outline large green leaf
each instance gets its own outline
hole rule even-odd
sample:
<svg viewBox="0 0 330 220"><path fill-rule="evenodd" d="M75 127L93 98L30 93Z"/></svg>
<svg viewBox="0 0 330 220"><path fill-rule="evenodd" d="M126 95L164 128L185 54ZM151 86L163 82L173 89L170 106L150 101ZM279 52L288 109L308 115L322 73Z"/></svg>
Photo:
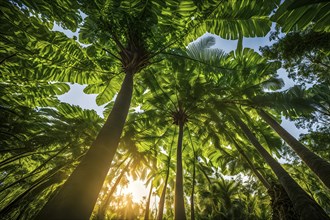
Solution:
<svg viewBox="0 0 330 220"><path fill-rule="evenodd" d="M56 22L65 28L70 30L75 31L82 20L79 10L79 1L73 0L32 0L34 1L26 0L15 0L11 1L17 4L21 9L21 10L27 14L31 14L36 15L41 17L43 21L51 24L54 22Z"/></svg>
<svg viewBox="0 0 330 220"><path fill-rule="evenodd" d="M211 13L198 23L196 23L196 27L192 33L187 39L188 42L206 33L207 32L218 35L223 38L232 40L237 39L241 36L246 37L260 37L265 36L270 30L271 26L271 22L268 17L269 15L279 2L278 0L270 1L265 1L245 0L243 1L235 0L233 1L221 1L214 9Z"/></svg>
<svg viewBox="0 0 330 220"><path fill-rule="evenodd" d="M270 18L281 26L283 31L286 32L297 30L301 30L305 29L308 25L313 24L313 30L318 31L323 31L330 32L330 3L326 2L321 3L309 4L298 8L290 9L288 8L296 1L292 0L286 0L277 10L275 14Z"/></svg>

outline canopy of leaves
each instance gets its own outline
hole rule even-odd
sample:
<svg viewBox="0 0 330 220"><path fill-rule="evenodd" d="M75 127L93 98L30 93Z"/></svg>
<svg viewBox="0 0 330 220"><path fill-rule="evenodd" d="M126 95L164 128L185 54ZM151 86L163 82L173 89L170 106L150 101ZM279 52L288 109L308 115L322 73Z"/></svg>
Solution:
<svg viewBox="0 0 330 220"><path fill-rule="evenodd" d="M134 96L118 149L96 204L92 218L115 218L120 219L140 217L145 210L147 199L137 205L129 195L120 194L120 189L127 185L130 178L143 180L152 187L154 198L161 196L166 188L164 218L173 219L176 152L178 130L176 112L183 110L186 116L183 139L183 151L184 189L185 197L194 199L195 218L200 219L269 219L272 213L268 186L258 181L258 173L270 184L278 180L260 155L233 121L239 117L254 134L263 147L277 159L285 159L283 164L308 193L329 213L330 204L329 193L274 132L256 113L256 109L267 109L279 122L282 116L300 120L300 127L319 126L317 130L302 137L302 141L313 151L328 159L329 115L329 3L321 1L314 4L289 0L280 5L280 0L209 1L189 0L152 1L66 0L49 1L9 0L0 3L0 156L0 216L6 219L31 219L57 191L82 159L96 137L105 121L95 111L60 102L57 97L69 91L71 83L86 85L84 92L88 94L97 94L96 103L105 106L104 116L108 117L125 74L134 74ZM272 20L276 21L284 32L299 29L303 31L289 33L273 45L263 49L262 55L250 48L242 48L242 37L264 37L271 30ZM279 91L285 83L276 74L282 63L291 75L303 82L317 81L313 87L308 89L298 85L283 91ZM215 34L225 39L239 40L237 49L226 53L215 46L216 40L212 37L199 38L207 32ZM64 33L52 30L55 24L80 34L78 39L68 38ZM192 208L192 202L186 200L187 214ZM158 210L154 209L150 216L155 217Z"/></svg>

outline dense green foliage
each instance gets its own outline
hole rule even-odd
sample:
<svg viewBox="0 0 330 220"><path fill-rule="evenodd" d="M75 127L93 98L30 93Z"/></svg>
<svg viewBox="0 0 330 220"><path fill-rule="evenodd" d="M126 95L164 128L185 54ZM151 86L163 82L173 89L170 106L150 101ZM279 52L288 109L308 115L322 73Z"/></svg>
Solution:
<svg viewBox="0 0 330 220"><path fill-rule="evenodd" d="M329 3L325 1L301 1L255 0L201 1L197 0L165 1L56 0L9 0L0 2L0 212L0 219L33 219L48 215L57 218L53 213L69 218L81 212L84 219L132 219L140 218L177 219L316 219L327 219L330 212L329 174L323 172L329 170L330 135L329 42ZM97 94L96 103L105 106L103 119L95 111L60 102L58 96L67 93L73 83L85 85L85 94ZM298 126L310 130L299 139L304 145L275 129L276 125L264 119L267 114L278 122L284 117L294 120ZM278 32L271 37L277 41L273 45L262 48L261 54L250 48L243 48L242 42L245 37L265 37L271 30L272 22L276 22ZM122 192L132 179L145 181L150 193L139 203L131 196ZM238 40L237 48L227 53L216 47L216 39L208 35L202 37L207 31L224 39ZM284 82L276 73L282 66L297 85L283 91ZM96 198L86 202L91 210L85 211L73 195L84 197L78 187ZM53 30L54 24L72 31L78 31L79 37L68 38L64 33ZM77 191L69 195L66 190L78 182ZM65 197L66 207L51 208ZM128 115L118 111L126 103ZM323 164L322 168L315 168L310 164ZM101 149L95 158L89 156ZM90 184L95 178L99 182ZM122 123L123 129L116 129ZM93 160L99 163L90 165Z"/></svg>

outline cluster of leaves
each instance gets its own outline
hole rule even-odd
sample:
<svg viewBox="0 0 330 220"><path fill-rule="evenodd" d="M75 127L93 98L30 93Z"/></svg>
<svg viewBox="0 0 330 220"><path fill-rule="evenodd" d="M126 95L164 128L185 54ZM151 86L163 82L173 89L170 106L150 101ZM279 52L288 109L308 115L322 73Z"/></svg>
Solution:
<svg viewBox="0 0 330 220"><path fill-rule="evenodd" d="M68 39L63 33L50 31L54 21L49 18L54 18L53 13L48 10L54 2L47 3L42 1L31 5L26 2L5 2L1 2L1 41L0 45L1 57L0 69L1 73L0 82L0 98L1 124L0 128L1 162L0 168L1 176L1 217L10 219L17 218L29 218L35 215L65 180L80 160L94 139L103 121L94 111L83 110L79 107L59 102L57 96L68 92L70 87L66 82L74 81L82 83L89 81L80 75L84 70L84 65L78 60L83 60L84 54L81 50L79 44L72 39ZM70 23L57 16L56 21L61 21L64 26L74 30L79 19ZM27 6L50 13L47 17L31 16L40 13L31 11Z"/></svg>
<svg viewBox="0 0 330 220"><path fill-rule="evenodd" d="M77 164L85 153L95 137L103 121L94 111L82 110L80 107L58 102L56 98L52 93L48 93L46 97L39 97L45 99L50 98L57 107L46 107L32 108L24 105L24 101L18 102L17 95L28 100L30 95L28 89L35 90L38 88L32 86L25 89L27 97L14 91L7 89L5 94L1 93L0 105L1 107L1 124L0 128L1 161L0 165L1 179L1 216L8 218L28 218L38 212L39 209L63 182L71 171ZM15 88L19 87L17 84Z"/></svg>
<svg viewBox="0 0 330 220"><path fill-rule="evenodd" d="M297 32L291 32L287 34L282 38L278 38L278 41L271 46L267 46L262 49L263 54L270 59L279 60L283 62L283 66L289 73L289 77L291 77L299 82L309 83L313 83L315 82L329 84L329 79L328 72L329 66L330 32L315 32L311 29Z"/></svg>

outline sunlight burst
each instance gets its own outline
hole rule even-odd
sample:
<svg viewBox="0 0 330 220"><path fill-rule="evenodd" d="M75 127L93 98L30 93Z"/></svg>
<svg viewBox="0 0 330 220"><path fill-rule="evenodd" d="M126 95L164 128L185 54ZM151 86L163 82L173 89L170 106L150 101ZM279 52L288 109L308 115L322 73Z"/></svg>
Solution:
<svg viewBox="0 0 330 220"><path fill-rule="evenodd" d="M133 201L138 203L142 201L144 196L146 198L148 195L148 189L145 185L141 180L134 180L131 178L129 178L129 182L127 186L121 189L122 192L121 193L122 195L126 195L131 194L133 198Z"/></svg>

